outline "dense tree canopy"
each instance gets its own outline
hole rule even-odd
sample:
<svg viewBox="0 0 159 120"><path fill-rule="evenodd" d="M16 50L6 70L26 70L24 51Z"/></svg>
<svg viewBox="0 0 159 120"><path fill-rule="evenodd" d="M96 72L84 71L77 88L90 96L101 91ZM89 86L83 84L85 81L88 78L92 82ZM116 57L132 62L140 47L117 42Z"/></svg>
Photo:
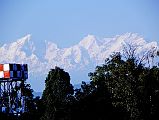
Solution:
<svg viewBox="0 0 159 120"><path fill-rule="evenodd" d="M46 86L42 96L43 102L44 100L45 108L45 113L42 119L49 120L54 119L52 120L59 118L63 115L65 111L64 110L66 104L68 100L70 95L73 94L73 87L70 83L70 78L69 74L58 67L55 67L55 69L52 69L49 73L47 77L45 82L45 86Z"/></svg>
<svg viewBox="0 0 159 120"><path fill-rule="evenodd" d="M111 58L106 60L105 64L101 66L97 66L95 72L89 74L91 78L92 81L97 85L102 82L108 90L111 96L112 104L115 107L121 107L127 111L130 115L130 119L146 119L150 120L155 118L158 112L158 105L157 101L159 96L158 91L159 93L159 68L154 66L155 67L149 68L151 67L145 67L142 63L138 63L138 62L134 57L130 57L126 60L122 60L122 55L121 57L120 53L115 53L115 54L111 56Z"/></svg>

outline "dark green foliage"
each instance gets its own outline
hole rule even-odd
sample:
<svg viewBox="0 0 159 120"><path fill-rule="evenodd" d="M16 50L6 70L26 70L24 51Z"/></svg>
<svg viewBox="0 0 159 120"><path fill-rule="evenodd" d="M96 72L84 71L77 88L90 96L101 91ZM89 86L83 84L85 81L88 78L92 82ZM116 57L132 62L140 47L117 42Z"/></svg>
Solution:
<svg viewBox="0 0 159 120"><path fill-rule="evenodd" d="M18 120L40 120L41 117L44 111L44 106L41 99L39 98L41 97L35 97L37 98L33 98L31 105L30 103L31 107L30 105L31 108L30 111L23 113L20 117L19 115Z"/></svg>
<svg viewBox="0 0 159 120"><path fill-rule="evenodd" d="M104 88L107 88L111 96L112 104L115 107L119 107L125 109L130 116L130 119L134 120L137 119L143 119L147 120L154 119L155 116L157 119L158 107L159 103L157 103L159 95L158 93L159 85L159 68L155 67L151 68L143 67L145 66L140 63L140 65L137 60L133 57L126 60L122 60L120 53L114 53L116 54L112 55L110 59L107 59L105 64L97 67L95 72L89 74L94 83L95 83L97 86L100 82Z"/></svg>
<svg viewBox="0 0 159 120"><path fill-rule="evenodd" d="M22 86L24 87L23 90L23 96L25 96L26 106L27 111L30 112L34 109L35 109L34 106L35 108L33 100L33 89L31 89L31 85L30 84L26 84L26 83Z"/></svg>
<svg viewBox="0 0 159 120"><path fill-rule="evenodd" d="M82 82L81 88L76 90L76 92L75 97L77 101L76 102L73 109L73 115L72 120L77 119L81 120L81 119L85 120L89 119L94 120L111 120L113 119L124 120L125 116L127 116L127 114L124 109L118 107L116 108L112 106L112 102L110 96L110 95L106 88L102 85L105 85L100 83L98 85L93 82L90 82L90 84L86 84L85 82ZM120 111L120 112L117 111L121 110Z"/></svg>
<svg viewBox="0 0 159 120"><path fill-rule="evenodd" d="M57 67L56 68L51 70L48 75L45 82L45 86L46 86L42 96L42 99L44 103L45 107L45 113L42 118L43 119L48 120L55 119L59 119L68 112L64 110L67 104L68 101L69 103L69 98L73 93L73 87L70 83L70 77L68 73Z"/></svg>
<svg viewBox="0 0 159 120"><path fill-rule="evenodd" d="M26 84L26 83L22 86L24 86L23 89L23 95L25 96L26 108L27 112L26 112L22 114L18 117L16 118L19 120L39 120L42 115L41 115L43 111L42 112L43 107L42 100L41 101L40 97L38 97L34 98L33 93L33 89L31 89L31 85L30 84Z"/></svg>

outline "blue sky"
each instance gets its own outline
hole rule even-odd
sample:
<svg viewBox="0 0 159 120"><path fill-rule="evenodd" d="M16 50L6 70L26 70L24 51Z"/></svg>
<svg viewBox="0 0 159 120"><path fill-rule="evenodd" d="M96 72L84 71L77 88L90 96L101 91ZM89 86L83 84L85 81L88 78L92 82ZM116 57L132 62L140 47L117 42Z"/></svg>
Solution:
<svg viewBox="0 0 159 120"><path fill-rule="evenodd" d="M39 47L43 44L45 40L51 41L57 44L61 48L68 47L77 43L85 36L88 34L92 34L101 38L104 37L111 37L118 34L122 34L128 32L133 32L138 33L143 36L147 40L152 40L159 41L159 0L77 0L16 0L0 0L0 45L11 42L28 34L32 34L32 39Z"/></svg>
<svg viewBox="0 0 159 120"><path fill-rule="evenodd" d="M44 49L41 49L41 47L45 47L45 40L53 42L58 45L59 48L69 47L78 43L82 39L89 34L94 35L99 38L109 37L113 37L116 35L120 35L128 32L137 33L142 36L145 40L150 41L159 41L159 0L0 0L0 49L3 44L11 43L19 39L28 34L31 34L31 39L34 43L36 47L36 54L40 59L41 62L44 57ZM41 91L44 85L44 78L39 82L39 86L37 86L37 82L33 80L31 81L33 88L37 91ZM80 78L77 74L76 78ZM87 73L84 75L87 76Z"/></svg>

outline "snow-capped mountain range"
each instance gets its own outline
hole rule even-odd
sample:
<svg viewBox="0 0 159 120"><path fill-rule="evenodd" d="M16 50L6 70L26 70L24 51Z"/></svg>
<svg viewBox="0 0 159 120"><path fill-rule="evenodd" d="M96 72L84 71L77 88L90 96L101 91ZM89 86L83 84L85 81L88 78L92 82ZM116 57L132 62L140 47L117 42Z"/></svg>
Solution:
<svg viewBox="0 0 159 120"><path fill-rule="evenodd" d="M72 79L71 80L73 84L81 83L81 80L88 80L87 74L95 69L95 66L102 64L106 58L107 58L114 52L122 52L123 50L123 46L129 44L134 45L138 47L137 52L139 54L141 54L153 48L158 49L158 46L156 41L152 42L149 42L145 41L143 37L135 33L126 33L121 35L117 35L111 38L107 38L99 39L97 38L93 35L89 35L83 38L80 42L75 45L65 48L60 49L55 43L51 42L45 42L45 47L41 48L44 53L46 54L42 54L42 58L37 55L38 50L37 50L36 46L31 38L31 35L27 35L24 37L14 42L0 46L0 63L27 63L29 67L29 83L31 83L32 88L36 91L42 91L44 87L45 78L46 78L48 71L56 66L58 66L69 72Z"/></svg>

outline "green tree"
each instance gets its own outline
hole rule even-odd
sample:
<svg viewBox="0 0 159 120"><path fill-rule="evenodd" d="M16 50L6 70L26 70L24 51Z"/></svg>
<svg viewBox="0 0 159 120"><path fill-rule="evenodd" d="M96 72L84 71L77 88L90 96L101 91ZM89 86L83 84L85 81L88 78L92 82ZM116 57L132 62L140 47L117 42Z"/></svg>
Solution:
<svg viewBox="0 0 159 120"><path fill-rule="evenodd" d="M98 86L96 87L101 87L101 84L108 90L111 96L112 101L112 105L117 108L118 107L125 109L129 114L129 118L134 120L137 119L152 119L154 115L156 115L158 108L158 103L155 101L158 100L159 94L158 95L159 84L158 86L159 77L158 79L159 73L159 69L156 67L146 67L134 57L133 52L127 59L123 60L121 54L119 53L114 53L110 58L106 60L105 64L101 66L97 66L95 72L89 74L94 83Z"/></svg>
<svg viewBox="0 0 159 120"><path fill-rule="evenodd" d="M22 94L23 98L25 101L25 112L21 114L22 115L17 118L20 120L37 120L41 117L38 117L39 114L36 112L39 112L39 105L37 104L38 98L34 98L33 91L33 89L31 89L31 85L25 82L22 82L18 89L22 89Z"/></svg>
<svg viewBox="0 0 159 120"><path fill-rule="evenodd" d="M46 120L50 120L61 119L59 118L64 117L67 112L65 108L68 102L69 102L69 98L73 93L73 87L70 83L70 78L69 74L62 69L58 68L60 67L55 67L55 69L51 69L45 81L45 90L43 92L42 99L45 106L45 111L43 117L41 118Z"/></svg>
<svg viewBox="0 0 159 120"><path fill-rule="evenodd" d="M88 83L82 82L81 87L80 89L76 89L75 92L75 97L77 101L76 102L74 105L72 112L73 115L72 120L76 119L81 120L81 119L86 120L90 119L93 120L110 120L114 119L123 120L122 113L122 111L120 111L120 115L115 113L115 110L111 103L111 100L108 92L106 89L106 87L102 86L105 84L97 83L96 82L96 86L92 80L90 83Z"/></svg>
<svg viewBox="0 0 159 120"><path fill-rule="evenodd" d="M33 97L34 96L33 93L33 89L31 89L31 85L26 83L23 84L22 82L23 86L22 84L23 90L23 95L25 98L25 107L27 112L32 112L35 108Z"/></svg>

